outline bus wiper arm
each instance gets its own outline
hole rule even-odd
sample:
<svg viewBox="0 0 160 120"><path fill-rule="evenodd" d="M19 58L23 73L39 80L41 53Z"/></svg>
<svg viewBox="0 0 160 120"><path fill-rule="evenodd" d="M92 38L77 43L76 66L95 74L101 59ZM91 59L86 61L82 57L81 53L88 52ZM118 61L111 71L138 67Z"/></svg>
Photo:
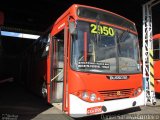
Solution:
<svg viewBox="0 0 160 120"><path fill-rule="evenodd" d="M96 20L96 25L97 31L96 38L96 42L97 44L100 38L99 31L100 26L99 28L100 24L100 17L101 16L97 15Z"/></svg>
<svg viewBox="0 0 160 120"><path fill-rule="evenodd" d="M126 39L128 35L129 34L129 30L128 29L124 31L120 34L119 36L117 32L117 37L119 41L119 42ZM123 39L124 37L125 39Z"/></svg>

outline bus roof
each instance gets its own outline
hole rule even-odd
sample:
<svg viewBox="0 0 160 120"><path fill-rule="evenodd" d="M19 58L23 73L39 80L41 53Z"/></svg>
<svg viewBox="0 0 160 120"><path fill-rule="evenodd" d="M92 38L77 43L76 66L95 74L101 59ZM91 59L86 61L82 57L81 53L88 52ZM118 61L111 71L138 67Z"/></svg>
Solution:
<svg viewBox="0 0 160 120"><path fill-rule="evenodd" d="M69 7L69 9L60 16L55 23L56 24L62 19L65 17L66 17L67 14L70 13L70 10L80 6L81 7L92 8L93 9L102 11L107 12L111 14L115 15L124 19L134 24L136 24L134 22L124 17L113 12L110 12L110 11L99 8L85 5L77 4L73 4L73 5Z"/></svg>
<svg viewBox="0 0 160 120"><path fill-rule="evenodd" d="M155 40L160 39L160 34L156 34L153 36L153 40Z"/></svg>

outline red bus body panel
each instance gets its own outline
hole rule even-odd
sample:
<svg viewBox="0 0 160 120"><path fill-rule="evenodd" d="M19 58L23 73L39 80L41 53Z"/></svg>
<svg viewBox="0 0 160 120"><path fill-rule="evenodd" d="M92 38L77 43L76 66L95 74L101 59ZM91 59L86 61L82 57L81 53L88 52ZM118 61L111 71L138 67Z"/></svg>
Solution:
<svg viewBox="0 0 160 120"><path fill-rule="evenodd" d="M155 92L160 93L160 60L159 59L155 59L157 60L154 60L154 76L155 82L154 80L155 86ZM157 34L153 36L153 40L160 40L160 34Z"/></svg>
<svg viewBox="0 0 160 120"><path fill-rule="evenodd" d="M155 86L155 91L158 93L160 93L160 60L155 60L154 63L154 76L155 82L154 80Z"/></svg>
<svg viewBox="0 0 160 120"><path fill-rule="evenodd" d="M0 26L4 24L4 16L3 12L0 11Z"/></svg>
<svg viewBox="0 0 160 120"><path fill-rule="evenodd" d="M142 86L142 82L139 82L141 78L142 80L142 74L128 75L129 77L129 79L125 80L110 80L106 77L109 75L101 74L95 74L91 73L77 72L70 70L69 73L69 82L68 82L70 86L69 91L71 93L73 93L80 90L92 90L90 91L95 92L103 90L118 90L132 88L137 88L141 86ZM127 75L123 75L121 76L125 76Z"/></svg>

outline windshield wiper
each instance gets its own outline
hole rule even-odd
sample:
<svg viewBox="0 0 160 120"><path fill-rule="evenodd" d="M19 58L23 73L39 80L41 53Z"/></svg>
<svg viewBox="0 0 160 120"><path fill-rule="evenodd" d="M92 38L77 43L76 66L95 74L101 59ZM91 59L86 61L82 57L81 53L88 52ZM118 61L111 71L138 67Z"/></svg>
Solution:
<svg viewBox="0 0 160 120"><path fill-rule="evenodd" d="M116 43L116 47L117 53L116 51L117 55L116 60L117 61L116 64L117 65L116 70L118 74L119 72L119 56L121 53L121 51L120 42L125 41L128 36L129 32L128 28L127 30L123 31L119 36L118 32L116 32L116 39L117 37Z"/></svg>
<svg viewBox="0 0 160 120"><path fill-rule="evenodd" d="M118 34L116 31L117 35L118 41L122 41L126 39L127 38L129 34L129 30L128 29L124 31L119 35Z"/></svg>
<svg viewBox="0 0 160 120"><path fill-rule="evenodd" d="M97 15L96 20L96 28L97 28L96 41L97 45L100 38L100 34L99 33L100 29L99 31L100 26L99 28L100 24L100 15Z"/></svg>
<svg viewBox="0 0 160 120"><path fill-rule="evenodd" d="M124 31L119 35L118 36L118 32L116 32L117 40L117 44L119 52L120 54L121 52L120 46L120 42L121 42L125 41L129 34L129 30L128 29Z"/></svg>

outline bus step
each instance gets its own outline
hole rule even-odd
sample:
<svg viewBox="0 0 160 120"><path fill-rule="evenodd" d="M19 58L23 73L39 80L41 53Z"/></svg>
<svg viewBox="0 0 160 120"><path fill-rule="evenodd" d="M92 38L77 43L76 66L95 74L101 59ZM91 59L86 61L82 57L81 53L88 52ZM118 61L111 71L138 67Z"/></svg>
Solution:
<svg viewBox="0 0 160 120"><path fill-rule="evenodd" d="M62 111L62 102L58 103L52 103L53 106Z"/></svg>

